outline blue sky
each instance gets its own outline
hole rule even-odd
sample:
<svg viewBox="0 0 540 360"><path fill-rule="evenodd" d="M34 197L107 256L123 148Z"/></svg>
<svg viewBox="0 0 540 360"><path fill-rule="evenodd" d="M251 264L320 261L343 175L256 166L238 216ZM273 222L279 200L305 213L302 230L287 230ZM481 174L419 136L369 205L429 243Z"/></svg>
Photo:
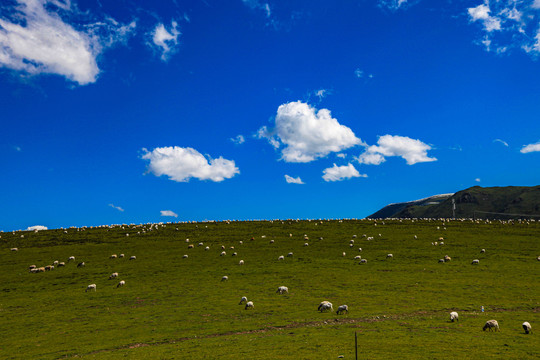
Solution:
<svg viewBox="0 0 540 360"><path fill-rule="evenodd" d="M363 218L391 202L407 201L475 186L539 185L540 173L540 0L442 1L415 0L281 1L272 0L112 1L10 0L0 5L0 116L2 135L0 145L0 230L24 229L38 224L50 228L90 225L216 219L334 218Z"/></svg>

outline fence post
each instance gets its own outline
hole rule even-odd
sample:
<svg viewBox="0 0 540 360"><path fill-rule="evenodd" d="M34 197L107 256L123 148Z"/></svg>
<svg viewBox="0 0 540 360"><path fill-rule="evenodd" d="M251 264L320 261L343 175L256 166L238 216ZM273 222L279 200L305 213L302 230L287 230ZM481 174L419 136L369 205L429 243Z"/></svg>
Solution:
<svg viewBox="0 0 540 360"><path fill-rule="evenodd" d="M358 360L358 356L357 341L357 333L355 330L355 359Z"/></svg>

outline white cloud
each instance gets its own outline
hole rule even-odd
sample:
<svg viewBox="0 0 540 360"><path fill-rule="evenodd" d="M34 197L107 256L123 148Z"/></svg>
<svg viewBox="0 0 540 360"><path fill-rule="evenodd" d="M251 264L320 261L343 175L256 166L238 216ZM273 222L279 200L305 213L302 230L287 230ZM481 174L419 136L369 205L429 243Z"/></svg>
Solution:
<svg viewBox="0 0 540 360"><path fill-rule="evenodd" d="M234 138L230 138L230 140L234 143L238 145L243 144L245 141L245 139L243 135L238 135Z"/></svg>
<svg viewBox="0 0 540 360"><path fill-rule="evenodd" d="M300 177L294 178L288 175L284 175L287 183L300 184L304 184Z"/></svg>
<svg viewBox="0 0 540 360"><path fill-rule="evenodd" d="M492 141L494 142L498 142L502 144L507 147L509 146L507 142L500 139L496 139Z"/></svg>
<svg viewBox="0 0 540 360"><path fill-rule="evenodd" d="M124 40L135 26L135 22L125 26L109 18L96 23L80 25L80 31L62 19L69 19L78 15L78 11L72 9L70 0L65 2L41 0L15 0L15 5L0 7L0 11L6 15L0 17L0 66L32 75L39 74L57 74L77 83L83 85L95 82L100 71L96 59L105 48Z"/></svg>
<svg viewBox="0 0 540 360"><path fill-rule="evenodd" d="M315 94L319 99L320 100L327 96L329 93L329 91L325 89L320 89L315 92Z"/></svg>
<svg viewBox="0 0 540 360"><path fill-rule="evenodd" d="M323 170L323 174L322 178L327 182L334 181L341 181L346 179L350 179L354 177L367 177L367 174L360 174L350 162L347 166L337 166L334 162L333 167Z"/></svg>
<svg viewBox="0 0 540 360"><path fill-rule="evenodd" d="M531 7L535 9L540 9L540 0L534 0L533 4L531 4Z"/></svg>
<svg viewBox="0 0 540 360"><path fill-rule="evenodd" d="M178 38L181 34L177 28L178 26L177 22L173 20L171 24L170 30L167 30L164 25L165 24L160 23L155 27L151 34L153 44L158 47L161 54L161 61L167 61L170 57L170 56L176 52L178 43Z"/></svg>
<svg viewBox="0 0 540 360"><path fill-rule="evenodd" d="M480 178L476 178L475 181L476 182L481 182L481 179Z"/></svg>
<svg viewBox="0 0 540 360"><path fill-rule="evenodd" d="M336 155L336 156L343 159L346 158L347 154L343 153L339 153L337 154Z"/></svg>
<svg viewBox="0 0 540 360"><path fill-rule="evenodd" d="M170 180L181 182L188 182L192 177L201 180L210 180L216 182L220 182L226 179L234 177L239 171L234 161L225 159L222 157L215 159L208 157L208 159L196 150L188 147L186 148L176 146L174 147L166 147L156 148L150 152L143 148L144 153L141 158L150 161L148 165L148 171L157 176L167 175Z"/></svg>
<svg viewBox="0 0 540 360"><path fill-rule="evenodd" d="M23 151L22 150L20 146L14 146L15 151L19 152Z"/></svg>
<svg viewBox="0 0 540 360"><path fill-rule="evenodd" d="M408 0L379 0L379 6L385 7L391 10L396 10L408 4Z"/></svg>
<svg viewBox="0 0 540 360"><path fill-rule="evenodd" d="M118 206L116 206L113 204L111 204L107 205L121 212L124 212L124 209Z"/></svg>
<svg viewBox="0 0 540 360"><path fill-rule="evenodd" d="M407 164L411 165L422 162L427 162L436 161L436 158L431 158L427 156L427 152L432 147L422 142L422 141L400 136L385 135L378 138L377 145L369 146L364 153L357 158L358 163L378 165L385 161L385 157L394 156L399 156L406 160Z"/></svg>
<svg viewBox="0 0 540 360"><path fill-rule="evenodd" d="M520 151L521 153L540 152L540 140L539 142L526 145L524 145L522 149Z"/></svg>
<svg viewBox="0 0 540 360"><path fill-rule="evenodd" d="M318 110L305 103L298 101L279 106L275 120L275 129L269 129L265 126L258 130L258 138L266 138L276 149L282 145L286 146L282 150L282 159L288 162L310 162L327 155L332 152L338 152L351 147L362 144L361 140L355 136L351 129L339 123L336 119L331 117L331 112L327 109Z"/></svg>
<svg viewBox="0 0 540 360"><path fill-rule="evenodd" d="M361 69L357 68L355 71L355 76L358 78L362 78L364 74L364 73Z"/></svg>
<svg viewBox="0 0 540 360"><path fill-rule="evenodd" d="M269 3L264 2L259 0L241 0L244 4L252 9L256 9L263 10L268 18L271 16L271 11Z"/></svg>
<svg viewBox="0 0 540 360"><path fill-rule="evenodd" d="M491 9L490 11L489 2L485 2L487 3L479 5L473 8L468 8L468 12L470 17L471 17L471 21L478 21L482 22L486 31L489 32L496 30L501 30L501 19L490 15Z"/></svg>
<svg viewBox="0 0 540 360"><path fill-rule="evenodd" d="M36 226L31 226L26 229L28 231L43 230L47 230L49 229L45 226L39 225L34 225Z"/></svg>
<svg viewBox="0 0 540 360"><path fill-rule="evenodd" d="M170 210L162 210L161 211L160 210L161 216L172 217L173 217L177 218L178 216L179 215L174 212Z"/></svg>

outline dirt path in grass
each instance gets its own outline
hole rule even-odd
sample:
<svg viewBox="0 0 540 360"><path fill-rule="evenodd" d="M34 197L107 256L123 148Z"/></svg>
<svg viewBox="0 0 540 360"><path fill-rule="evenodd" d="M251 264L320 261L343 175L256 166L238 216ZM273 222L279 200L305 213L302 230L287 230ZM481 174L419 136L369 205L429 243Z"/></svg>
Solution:
<svg viewBox="0 0 540 360"><path fill-rule="evenodd" d="M400 320L419 317L432 316L445 311L449 312L451 309L436 311L418 311L410 313L402 314L384 315L372 317L358 318L336 318L325 320L302 322L294 322L281 326L269 326L258 329L242 331L234 331L196 336L182 337L175 339L150 343L135 343L113 348L99 350L84 354L80 354L62 357L63 358L76 358L127 349L132 349L142 347L155 346L173 344L185 341L212 338L251 334L262 333L300 328L319 327L327 325L343 325L369 323ZM521 311L525 309L490 309L490 313L510 312ZM532 308L532 312L540 312L540 307ZM476 312L469 312L470 315L480 315Z"/></svg>

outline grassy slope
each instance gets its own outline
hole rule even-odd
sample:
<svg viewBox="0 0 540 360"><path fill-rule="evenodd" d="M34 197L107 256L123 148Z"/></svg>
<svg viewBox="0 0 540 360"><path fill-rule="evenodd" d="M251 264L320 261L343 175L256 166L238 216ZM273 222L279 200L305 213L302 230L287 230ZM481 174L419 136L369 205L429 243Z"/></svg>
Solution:
<svg viewBox="0 0 540 360"><path fill-rule="evenodd" d="M78 357L102 359L123 358L175 359L208 358L235 359L241 356L260 359L329 359L342 355L354 359L354 331L358 332L361 358L382 359L398 356L405 358L475 358L484 357L525 359L540 357L540 344L534 332L540 325L540 291L539 287L540 223L507 225L464 222L438 222L386 221L375 226L373 221L275 222L185 224L171 225L139 235L140 229L92 229L30 233L2 234L0 257L0 317L0 359L10 359ZM55 260L64 261L72 255L88 264L85 268L77 268L75 262L47 273L33 274L26 272L29 264L43 266ZM321 300L330 300L334 305L349 304L350 314L342 316L315 311ZM503 331L491 334L482 332L481 327L488 318L498 319ZM255 303L254 311L246 311L237 303L244 294ZM108 280L109 273L117 271L126 283L126 287L115 289L116 280ZM525 336L520 326L524 320L533 325L533 335ZM452 309L460 313L460 323L450 323L447 316ZM278 285L288 285L291 294L281 296L275 293ZM447 253L453 258L451 262L441 264L436 261ZM97 283L97 292L84 293L89 283ZM359 254L369 262L361 266L352 257ZM431 246L440 236L445 236L445 246ZM277 257L292 251L294 256L278 262ZM108 259L112 253L127 255L125 259ZM358 235L353 249L348 246L353 233ZM303 233L310 237L309 246L304 248ZM469 265L473 258L480 258L480 266ZM219 256L222 244L226 246L227 256ZM229 282L220 282L222 275L229 275ZM394 253L394 259L386 260L386 253ZM368 242L361 234L376 237ZM186 237L195 248L187 249ZM136 255L138 260L128 261L129 255ZM18 252L8 251L13 246L20 248ZM240 258L246 262L244 266L237 265ZM483 304L486 313L478 312Z"/></svg>

